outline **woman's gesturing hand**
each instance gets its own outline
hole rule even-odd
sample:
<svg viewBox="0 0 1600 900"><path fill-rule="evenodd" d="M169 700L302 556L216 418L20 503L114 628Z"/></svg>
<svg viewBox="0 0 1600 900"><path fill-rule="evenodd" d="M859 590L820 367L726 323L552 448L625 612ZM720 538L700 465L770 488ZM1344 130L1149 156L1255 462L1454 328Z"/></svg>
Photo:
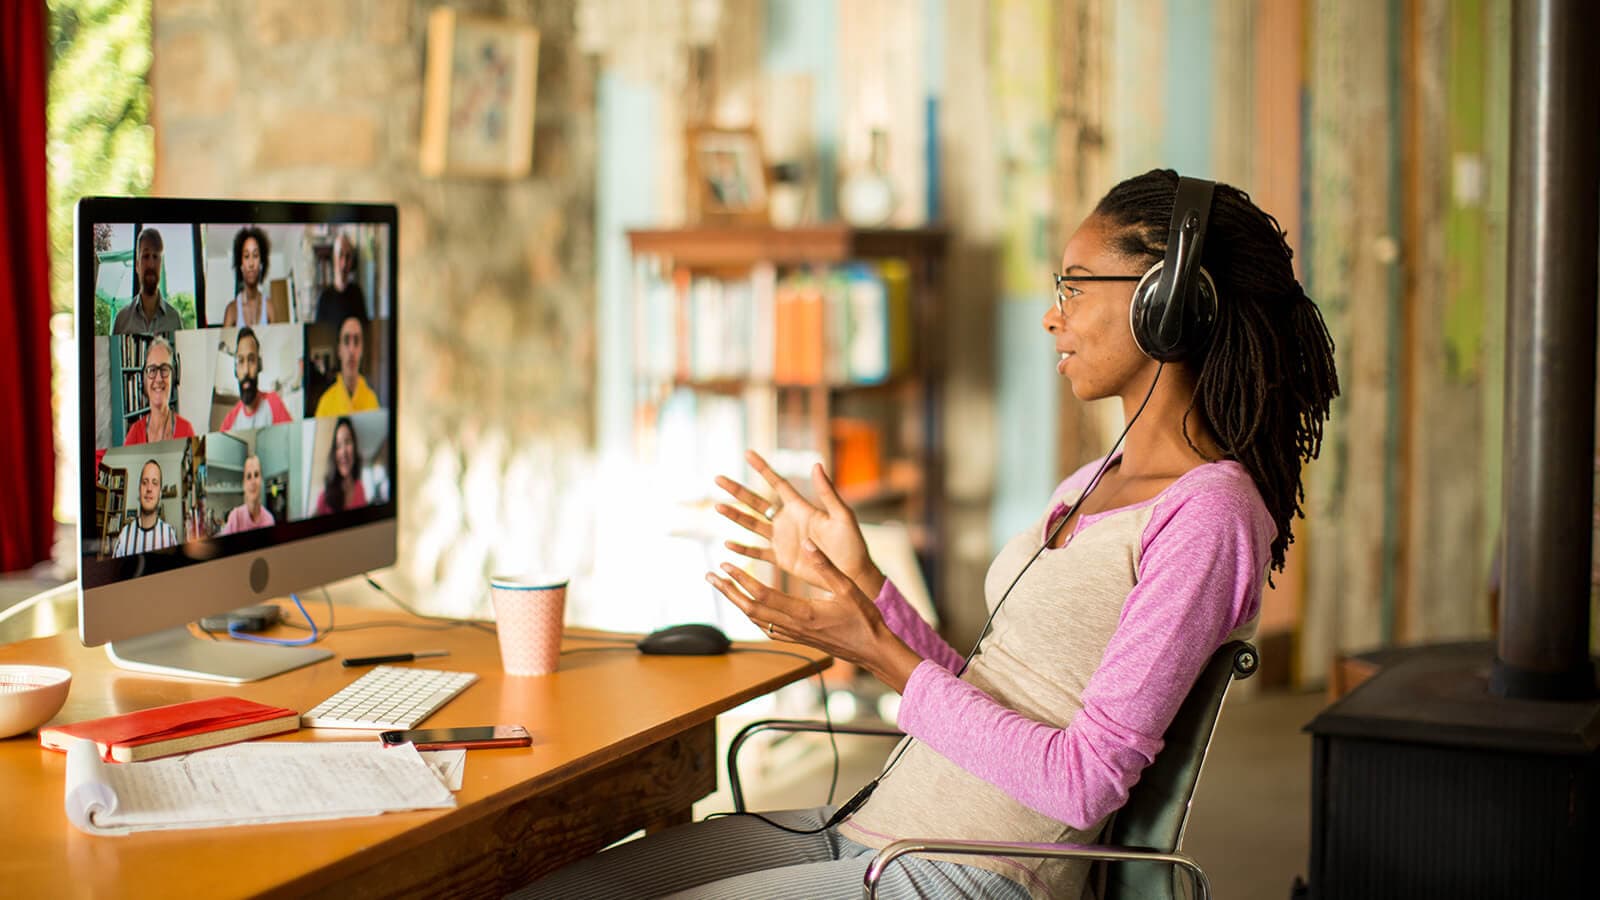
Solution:
<svg viewBox="0 0 1600 900"><path fill-rule="evenodd" d="M864 594L815 544L803 540L799 552L807 569L819 575L827 594L819 599L806 599L783 593L731 564L722 564L723 574L707 573L707 580L751 620L774 638L804 644L865 668L896 691L903 691L911 674L922 659L891 631L871 598Z"/></svg>
<svg viewBox="0 0 1600 900"><path fill-rule="evenodd" d="M872 563L855 515L840 497L819 463L812 469L812 480L821 505L813 505L786 479L776 473L758 453L749 450L745 458L776 493L771 503L752 489L721 475L715 482L754 514L722 502L715 507L721 515L770 543L766 548L729 541L725 545L736 553L773 564L815 586L829 589L821 572L811 563L801 547L807 539L823 550L834 565L871 598L882 588L883 576Z"/></svg>

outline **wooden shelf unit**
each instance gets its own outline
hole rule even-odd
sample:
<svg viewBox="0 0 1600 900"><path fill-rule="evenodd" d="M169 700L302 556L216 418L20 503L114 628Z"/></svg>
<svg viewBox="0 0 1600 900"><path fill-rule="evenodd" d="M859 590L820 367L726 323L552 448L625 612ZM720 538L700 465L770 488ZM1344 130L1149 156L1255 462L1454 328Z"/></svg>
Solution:
<svg viewBox="0 0 1600 900"><path fill-rule="evenodd" d="M96 530L100 538L100 546L96 555L101 558L109 554L112 545L123 524L125 513L128 470L124 468L113 468L102 462L97 465L97 474L95 486L95 502Z"/></svg>
<svg viewBox="0 0 1600 900"><path fill-rule="evenodd" d="M752 279L756 269L769 266L776 281L809 272L822 273L860 263L899 260L908 273L906 335L909 345L902 365L880 378L860 382L833 376L797 379L771 371L696 376L683 371L682 354L691 344L683 335L685 294L679 293L674 371L650 370L636 345L636 404L672 391L745 398L754 396L772 404L776 423L804 423L804 429L787 428L791 448L796 433L805 433L805 443L834 475L834 427L843 419L866 421L878 432L884 455L878 459L876 478L839 486L863 522L897 521L906 525L933 598L941 597L937 586L945 545L942 493L942 342L937 333L943 322L941 285L946 232L939 228L866 230L832 225L791 229L707 226L629 231L634 266L635 341L660 340L660 335L647 335L640 317L641 304L649 303L646 268L662 279ZM797 487L810 494L809 478L798 478ZM830 321L821 326L825 341L832 340ZM771 326L776 343L780 325Z"/></svg>

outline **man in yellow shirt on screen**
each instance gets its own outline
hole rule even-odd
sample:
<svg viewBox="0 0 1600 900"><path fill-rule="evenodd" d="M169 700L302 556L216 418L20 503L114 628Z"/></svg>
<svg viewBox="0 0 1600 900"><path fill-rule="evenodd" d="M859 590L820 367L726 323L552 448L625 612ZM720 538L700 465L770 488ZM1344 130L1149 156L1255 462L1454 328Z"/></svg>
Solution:
<svg viewBox="0 0 1600 900"><path fill-rule="evenodd" d="M357 316L347 316L340 324L338 340L339 378L319 397L315 412L317 418L345 415L355 412L379 409L379 401L359 372L364 352L364 322Z"/></svg>

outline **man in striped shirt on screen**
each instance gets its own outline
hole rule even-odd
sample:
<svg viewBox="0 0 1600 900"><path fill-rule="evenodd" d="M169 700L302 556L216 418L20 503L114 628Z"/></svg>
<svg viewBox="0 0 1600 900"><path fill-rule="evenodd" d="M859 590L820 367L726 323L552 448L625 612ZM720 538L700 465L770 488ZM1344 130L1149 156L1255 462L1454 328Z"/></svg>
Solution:
<svg viewBox="0 0 1600 900"><path fill-rule="evenodd" d="M158 550L175 546L177 541L174 529L160 517L159 512L162 488L162 477L160 465L153 458L145 462L141 470L139 489L139 514L137 518L123 527L118 536L112 555L118 557Z"/></svg>

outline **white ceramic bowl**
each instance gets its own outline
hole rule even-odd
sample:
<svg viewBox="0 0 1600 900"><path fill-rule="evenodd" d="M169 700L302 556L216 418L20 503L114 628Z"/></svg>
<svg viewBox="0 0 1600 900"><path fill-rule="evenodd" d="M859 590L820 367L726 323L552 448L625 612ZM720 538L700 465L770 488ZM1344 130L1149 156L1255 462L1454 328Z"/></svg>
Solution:
<svg viewBox="0 0 1600 900"><path fill-rule="evenodd" d="M0 665L0 739L6 738L36 729L50 720L62 707L68 695L72 675L70 671L55 667L32 665Z"/></svg>

